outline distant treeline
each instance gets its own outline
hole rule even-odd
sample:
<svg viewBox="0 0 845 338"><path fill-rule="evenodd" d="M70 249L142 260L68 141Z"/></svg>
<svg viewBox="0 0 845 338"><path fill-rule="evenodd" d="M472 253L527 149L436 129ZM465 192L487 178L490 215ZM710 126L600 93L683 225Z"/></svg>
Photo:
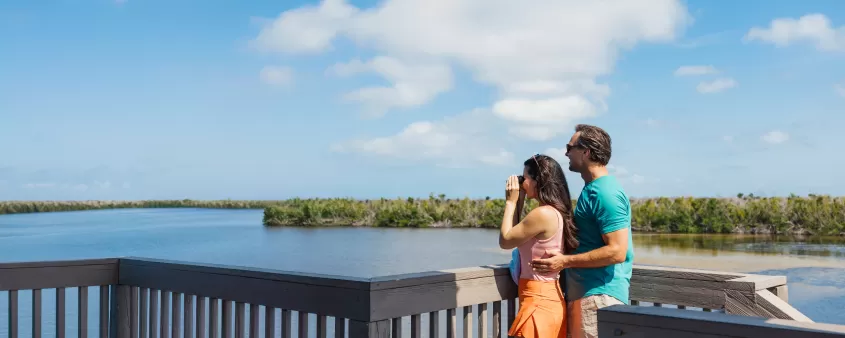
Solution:
<svg viewBox="0 0 845 338"><path fill-rule="evenodd" d="M206 201L186 199L182 200L157 200L135 201L0 201L0 214L74 211L131 208L202 208L225 209L262 209L276 205L284 205L286 201L262 201L214 200Z"/></svg>
<svg viewBox="0 0 845 338"><path fill-rule="evenodd" d="M632 226L635 231L675 233L743 233L841 235L845 233L845 198L813 195L805 197L770 197L766 198L740 194L735 198L695 198L689 197L632 199ZM447 199L441 194L439 197L431 196L427 199L390 199L368 200L340 199L295 199L286 201L283 205L272 206L265 209L263 223L268 226L364 226L387 227L465 227L496 228L500 226L505 201L501 199ZM537 206L533 200L526 204L526 212Z"/></svg>
<svg viewBox="0 0 845 338"><path fill-rule="evenodd" d="M363 226L386 227L458 227L499 228L505 202L501 199L447 199L444 194L426 198L386 199L364 200L345 198L319 199L259 200L252 201L234 200L199 201L195 200L122 201L18 201L0 202L0 214L70 211L126 208L203 208L226 209L264 209L263 224L267 226ZM689 197L632 199L633 225L634 231L676 233L757 233L839 235L845 234L845 198L813 195L805 197L760 197L740 194L735 198L695 198ZM532 200L526 204L526 212L536 207L536 202Z"/></svg>

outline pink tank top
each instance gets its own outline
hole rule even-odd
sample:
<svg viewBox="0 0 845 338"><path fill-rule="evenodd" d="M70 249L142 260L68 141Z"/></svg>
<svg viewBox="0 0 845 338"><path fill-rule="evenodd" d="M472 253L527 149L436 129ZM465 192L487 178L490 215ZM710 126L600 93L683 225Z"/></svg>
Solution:
<svg viewBox="0 0 845 338"><path fill-rule="evenodd" d="M559 279L559 273L552 272L544 273L540 273L533 270L529 264L533 258L543 258L546 251L551 252L563 252L562 245L563 221L559 211L550 206L543 206L551 208L556 212L558 221L558 229L553 237L543 240L539 239L535 237L518 246L521 267L520 278L525 279L544 281L554 281Z"/></svg>

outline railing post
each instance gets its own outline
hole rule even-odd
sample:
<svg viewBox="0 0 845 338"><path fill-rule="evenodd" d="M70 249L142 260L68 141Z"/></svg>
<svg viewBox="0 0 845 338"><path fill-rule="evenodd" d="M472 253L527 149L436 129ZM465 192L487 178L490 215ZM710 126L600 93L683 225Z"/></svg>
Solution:
<svg viewBox="0 0 845 338"><path fill-rule="evenodd" d="M349 338L390 338L390 320L383 320L372 322L366 322L349 319L349 326L348 330Z"/></svg>
<svg viewBox="0 0 845 338"><path fill-rule="evenodd" d="M111 285L112 294L110 308L109 333L110 338L130 338L130 290L128 285Z"/></svg>

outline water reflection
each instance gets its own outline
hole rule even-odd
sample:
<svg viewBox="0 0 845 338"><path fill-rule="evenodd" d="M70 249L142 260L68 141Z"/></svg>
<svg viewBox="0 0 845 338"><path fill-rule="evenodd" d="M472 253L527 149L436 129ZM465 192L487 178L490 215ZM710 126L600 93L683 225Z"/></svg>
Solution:
<svg viewBox="0 0 845 338"><path fill-rule="evenodd" d="M801 256L834 257L838 258L845 257L845 237L823 236L804 237L788 236L715 234L658 234L634 233L634 245L639 249L669 249L675 252L717 255L721 252L740 252L761 255L794 255Z"/></svg>

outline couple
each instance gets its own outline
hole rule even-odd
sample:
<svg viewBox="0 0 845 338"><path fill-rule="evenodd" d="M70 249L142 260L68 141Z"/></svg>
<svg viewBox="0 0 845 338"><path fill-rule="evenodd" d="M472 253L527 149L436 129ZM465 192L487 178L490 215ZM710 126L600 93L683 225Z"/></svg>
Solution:
<svg viewBox="0 0 845 338"><path fill-rule="evenodd" d="M506 203L499 241L500 247L504 249L518 248L520 272L518 286L520 307L508 335L514 337L534 338L597 337L597 310L610 305L630 303L628 299L633 257L633 246L630 227L631 215L629 200L616 178L608 174L606 166L611 156L611 141L609 135L599 127L579 124L566 147L566 156L569 160L569 170L580 173L585 183L573 211L568 185L562 169L553 158L543 155L535 155L525 161L522 177L510 176L506 187ZM520 223L519 218L526 197L538 200L540 206L532 210Z"/></svg>

